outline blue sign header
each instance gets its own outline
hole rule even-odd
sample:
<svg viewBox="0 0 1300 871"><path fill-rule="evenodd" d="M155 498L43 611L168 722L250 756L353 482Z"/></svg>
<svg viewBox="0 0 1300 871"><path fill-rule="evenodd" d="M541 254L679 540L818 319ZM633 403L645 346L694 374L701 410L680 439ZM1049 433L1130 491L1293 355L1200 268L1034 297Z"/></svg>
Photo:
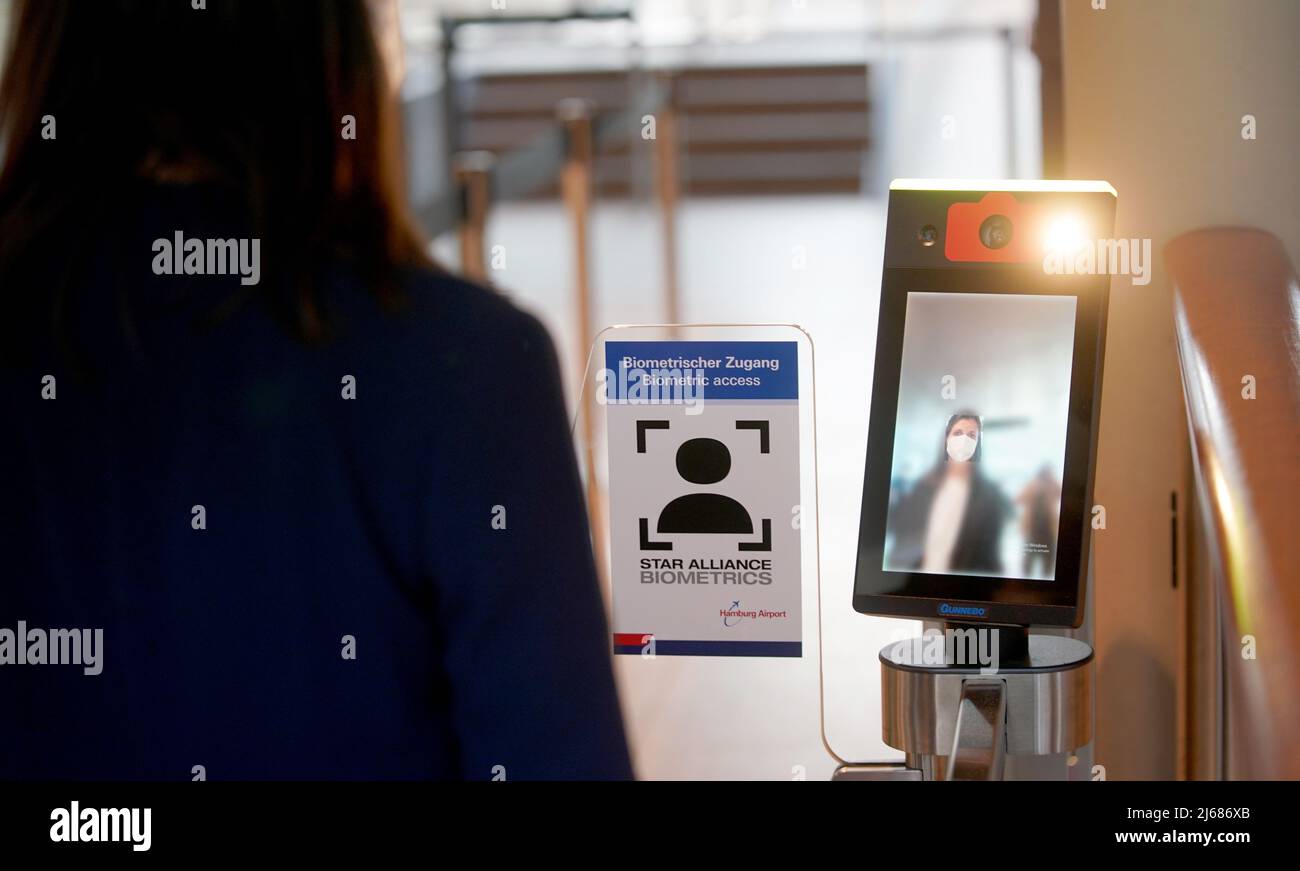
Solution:
<svg viewBox="0 0 1300 871"><path fill-rule="evenodd" d="M798 346L796 341L611 341L606 343L606 387L610 403L634 397L646 391L668 394L676 388L705 401L730 400L796 400L798 396Z"/></svg>

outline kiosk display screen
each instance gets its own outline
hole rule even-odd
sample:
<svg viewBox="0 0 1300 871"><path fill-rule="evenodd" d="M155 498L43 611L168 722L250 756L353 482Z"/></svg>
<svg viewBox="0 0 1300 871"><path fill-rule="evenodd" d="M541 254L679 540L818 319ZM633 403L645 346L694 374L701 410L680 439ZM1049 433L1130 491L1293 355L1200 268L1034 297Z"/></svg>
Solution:
<svg viewBox="0 0 1300 871"><path fill-rule="evenodd" d="M1116 197L1109 183L1087 181L955 181L899 180L891 186L875 350L853 596L853 608L867 614L1014 625L1078 626L1083 620L1092 531L1105 527L1104 507L1092 495L1110 281L1094 253L1111 242Z"/></svg>
<svg viewBox="0 0 1300 871"><path fill-rule="evenodd" d="M912 292L907 295L883 562L884 571L986 576L1049 581L1055 578L1057 536L1065 455L1076 311L1074 296Z"/></svg>

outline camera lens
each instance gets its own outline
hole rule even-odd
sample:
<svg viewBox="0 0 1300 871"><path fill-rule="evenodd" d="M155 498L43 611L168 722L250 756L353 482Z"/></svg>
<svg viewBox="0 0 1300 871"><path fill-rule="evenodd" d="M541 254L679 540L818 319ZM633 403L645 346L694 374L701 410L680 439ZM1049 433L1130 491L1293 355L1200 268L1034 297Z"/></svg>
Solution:
<svg viewBox="0 0 1300 871"><path fill-rule="evenodd" d="M1013 235L1013 226L1011 220L1004 215L994 214L984 220L979 229L980 240L985 247L992 249L1000 249L1009 244Z"/></svg>
<svg viewBox="0 0 1300 871"><path fill-rule="evenodd" d="M933 225L924 225L918 232L918 239L923 246L927 247L931 247L937 242L938 234L937 228Z"/></svg>

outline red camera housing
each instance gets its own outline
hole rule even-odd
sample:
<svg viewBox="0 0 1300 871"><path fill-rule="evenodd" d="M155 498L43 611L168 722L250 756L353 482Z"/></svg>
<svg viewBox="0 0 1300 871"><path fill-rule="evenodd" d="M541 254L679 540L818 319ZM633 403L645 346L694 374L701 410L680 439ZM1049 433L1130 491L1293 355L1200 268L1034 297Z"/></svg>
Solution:
<svg viewBox="0 0 1300 871"><path fill-rule="evenodd" d="M948 208L944 248L945 257L952 262L1022 263L1042 260L1043 210L1039 205L1019 202L1010 192L993 191L986 194L978 203L954 203ZM1008 244L1000 248L991 248L982 243L980 231L981 226L990 216L1003 215L1011 222L1012 235Z"/></svg>

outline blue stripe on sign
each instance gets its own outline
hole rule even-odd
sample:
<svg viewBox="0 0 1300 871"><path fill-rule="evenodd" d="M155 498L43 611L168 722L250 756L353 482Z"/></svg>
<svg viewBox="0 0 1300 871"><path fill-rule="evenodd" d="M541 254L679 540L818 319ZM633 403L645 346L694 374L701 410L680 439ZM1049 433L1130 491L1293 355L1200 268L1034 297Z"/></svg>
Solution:
<svg viewBox="0 0 1300 871"><path fill-rule="evenodd" d="M799 657L803 654L801 642L748 641L718 641L656 640L654 646L655 655L680 656L742 656L765 657ZM642 645L616 645L613 652L617 655L641 655L644 650Z"/></svg>
<svg viewBox="0 0 1300 871"><path fill-rule="evenodd" d="M697 395L704 400L793 400L798 398L798 343L794 341L607 341L605 347L605 364L610 374L605 385L608 401L613 405L624 399L637 404L672 404L672 393L664 388L655 388L650 396L636 396L632 385L644 385L653 372L658 371L658 378L671 378L663 384L675 383L668 372L690 375L701 372L704 379L703 392ZM697 396L693 387L688 395Z"/></svg>

